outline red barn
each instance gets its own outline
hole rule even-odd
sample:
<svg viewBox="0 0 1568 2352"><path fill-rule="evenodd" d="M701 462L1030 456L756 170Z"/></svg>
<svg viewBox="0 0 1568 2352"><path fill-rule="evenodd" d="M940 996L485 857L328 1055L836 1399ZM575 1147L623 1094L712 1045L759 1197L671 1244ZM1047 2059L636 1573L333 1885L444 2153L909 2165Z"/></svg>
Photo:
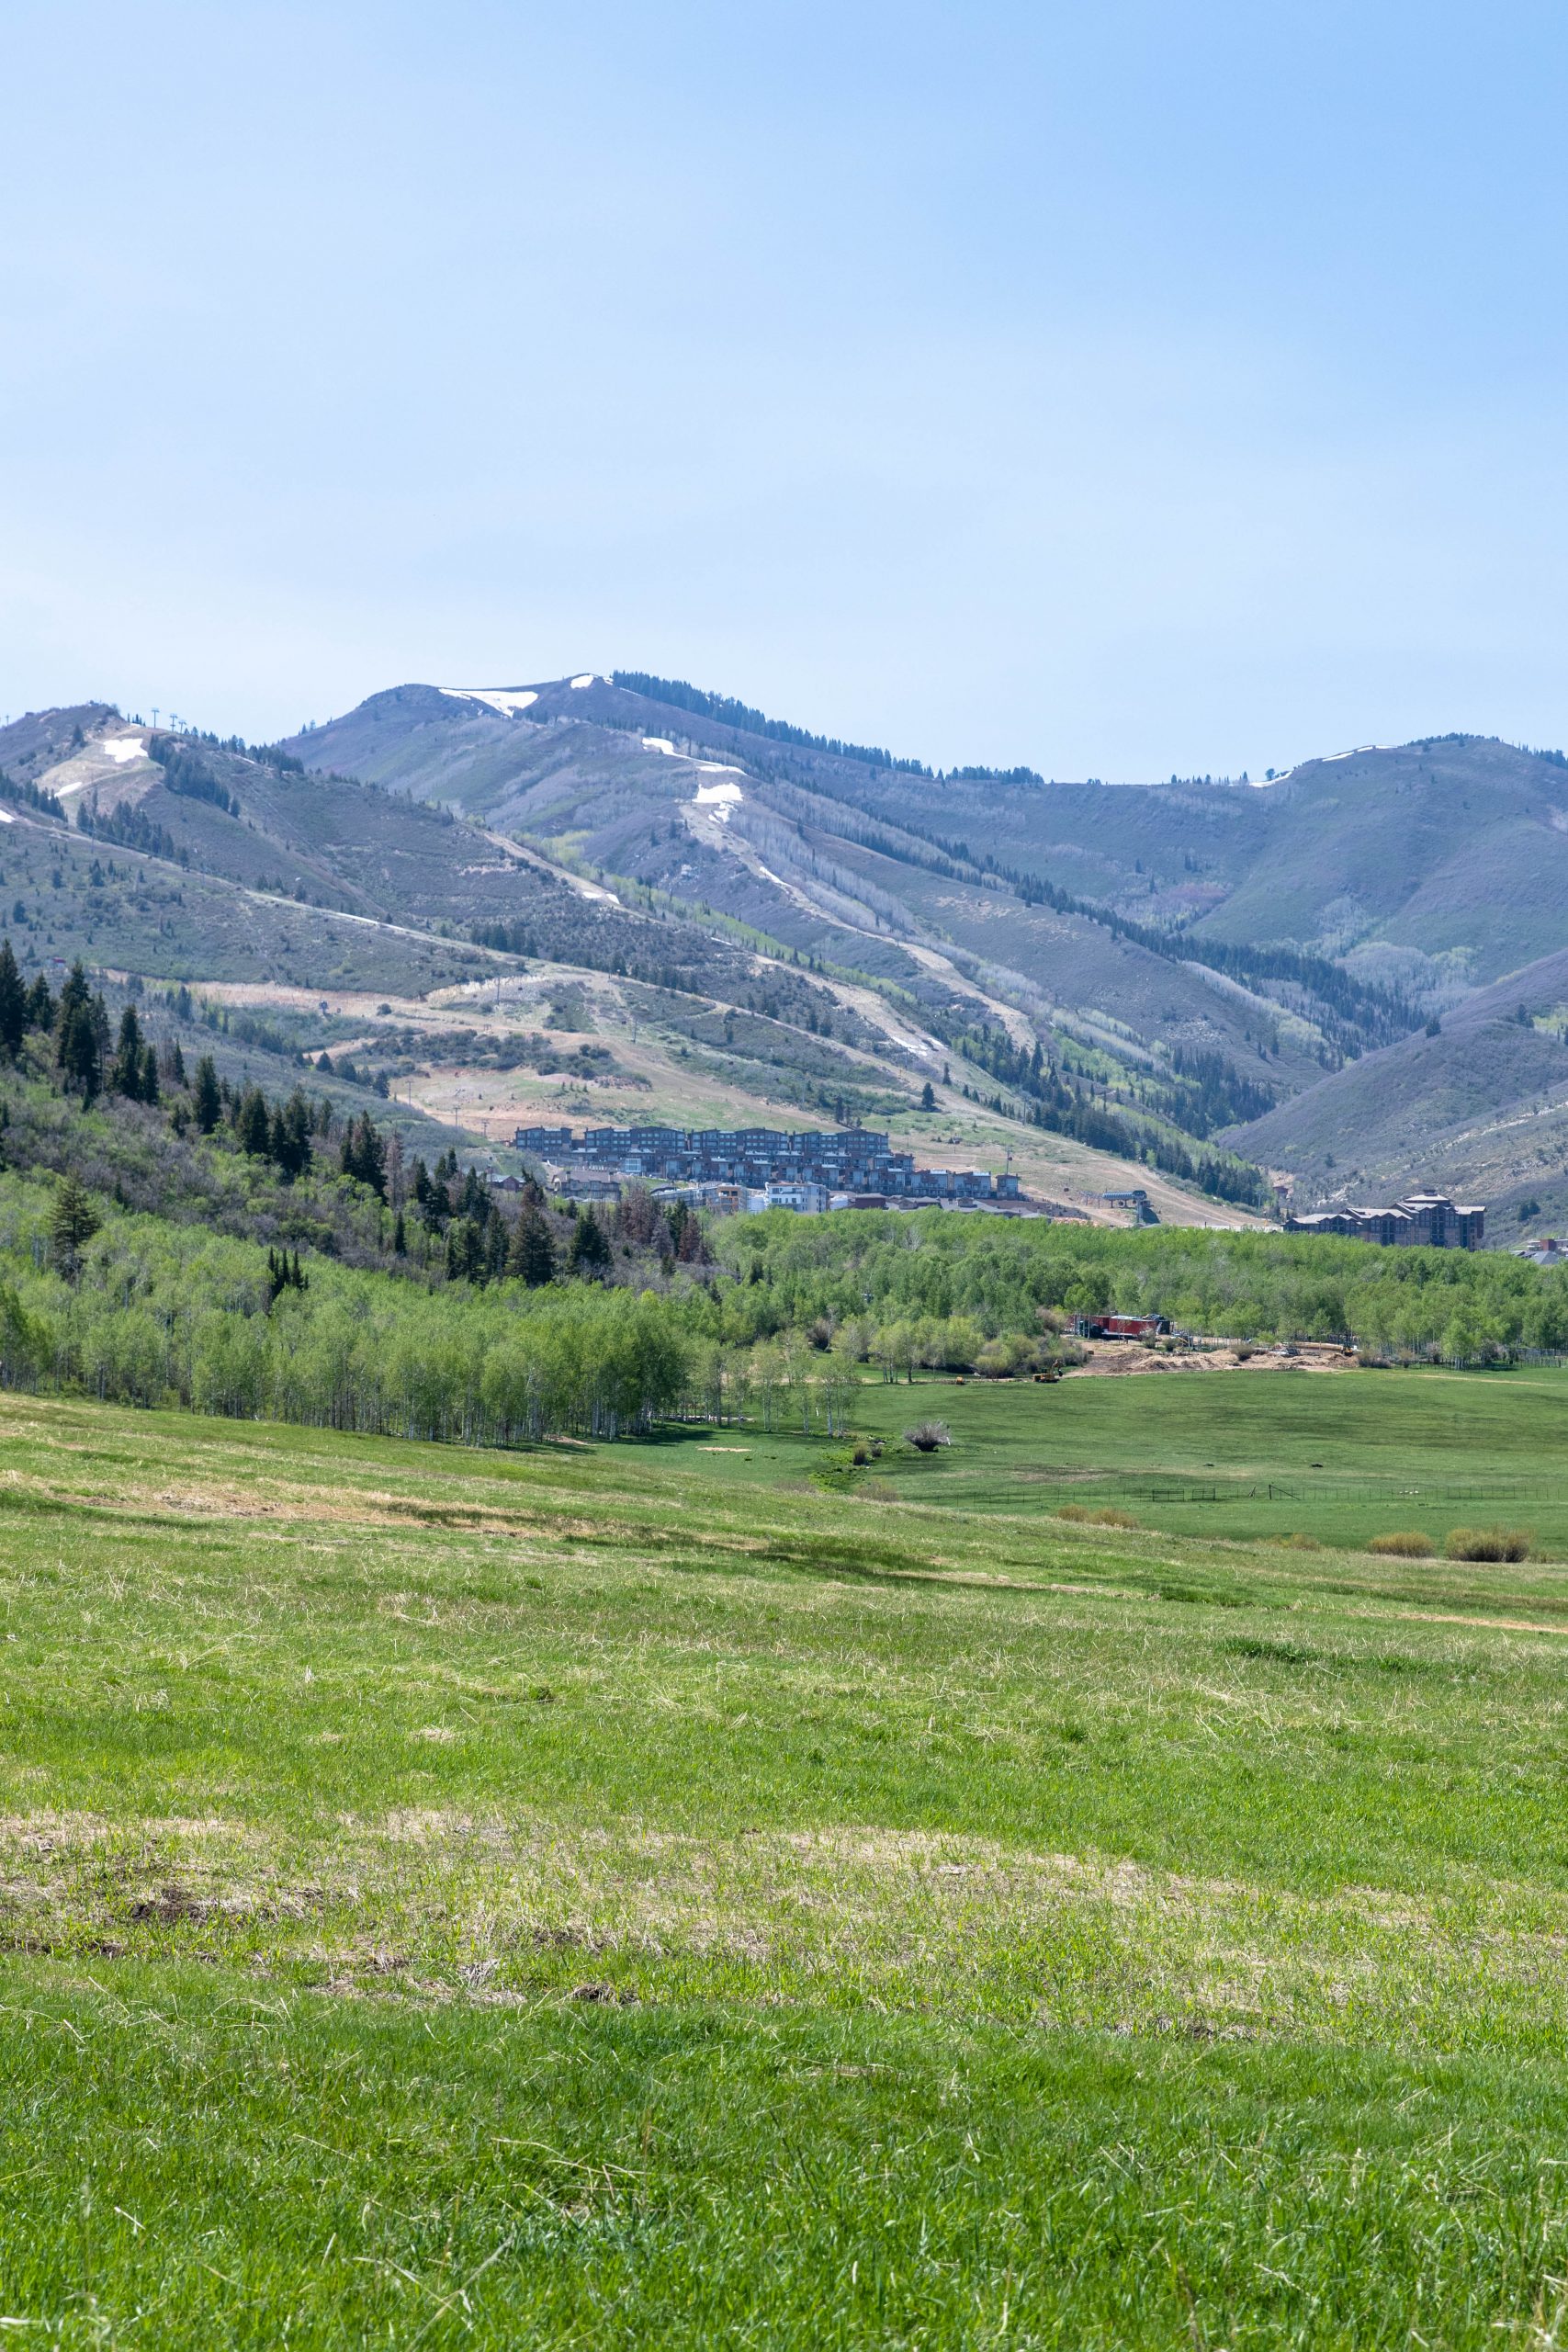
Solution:
<svg viewBox="0 0 1568 2352"><path fill-rule="evenodd" d="M1074 1330L1077 1337L1090 1339L1122 1339L1146 1342L1168 1333L1171 1328L1169 1320L1162 1315L1083 1314L1075 1318Z"/></svg>

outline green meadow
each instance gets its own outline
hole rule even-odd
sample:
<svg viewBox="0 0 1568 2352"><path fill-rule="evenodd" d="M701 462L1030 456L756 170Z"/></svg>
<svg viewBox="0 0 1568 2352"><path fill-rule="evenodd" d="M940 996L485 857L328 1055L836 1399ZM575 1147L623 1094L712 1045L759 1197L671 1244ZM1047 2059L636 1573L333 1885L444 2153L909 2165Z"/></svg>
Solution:
<svg viewBox="0 0 1568 2352"><path fill-rule="evenodd" d="M1354 1546L1392 1529L1421 1529L1439 1545L1455 1524L1519 1521L1536 1535L1536 1549L1568 1559L1568 1368L1515 1366L1476 1374L1438 1369L1319 1372L1170 1373L1037 1383L918 1375L913 1385L866 1382L856 1394L855 1430L884 1443L883 1457L845 1484L869 1498L1017 1518L1052 1517L1065 1504L1123 1506L1150 1528L1221 1540L1309 1534L1326 1544ZM716 1434L703 1449L704 1460L726 1481L767 1484L835 1459L834 1449L750 1430ZM929 1416L947 1422L953 1447L922 1456L900 1442L903 1429Z"/></svg>
<svg viewBox="0 0 1568 2352"><path fill-rule="evenodd" d="M1557 1481L1568 1381L1520 1372L1201 1375L862 1388L855 1427L886 1442L869 1470L841 1472L842 1446L729 1426L634 1443L479 1452L8 1395L0 1398L0 2324L20 2342L74 2346L1548 2346L1568 2303L1568 1559ZM1356 1547L1382 1529L1524 1517L1542 1549L1507 1566L1375 1557ZM1128 1506L1134 1529L1061 1521L1060 1504L1138 1485L1224 1496ZM897 1432L938 1411L953 1445L919 1458Z"/></svg>

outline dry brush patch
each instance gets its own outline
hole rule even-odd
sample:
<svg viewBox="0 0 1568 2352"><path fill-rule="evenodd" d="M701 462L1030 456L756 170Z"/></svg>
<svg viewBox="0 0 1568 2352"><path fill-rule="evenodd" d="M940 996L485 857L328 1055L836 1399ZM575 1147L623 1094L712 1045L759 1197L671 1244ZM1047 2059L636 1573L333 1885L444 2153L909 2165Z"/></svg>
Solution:
<svg viewBox="0 0 1568 2352"><path fill-rule="evenodd" d="M644 1829L569 1826L524 1815L404 1805L374 1823L352 1819L311 1840L273 1838L231 1820L121 1823L46 1815L0 1824L0 1936L12 1951L116 1958L207 1960L343 1990L394 1979L413 1996L515 2001L572 1993L590 1961L601 1984L647 2003L716 1996L830 2008L862 2006L1032 2024L1254 2039L1307 2034L1372 2042L1395 2031L1432 2047L1503 2033L1560 2054L1568 2045L1568 1914L1545 1914L1529 1890L1479 1887L1438 1901L1359 1885L1317 1898L1090 1855L1021 1852L988 1840L871 1826L750 1833L711 1839Z"/></svg>

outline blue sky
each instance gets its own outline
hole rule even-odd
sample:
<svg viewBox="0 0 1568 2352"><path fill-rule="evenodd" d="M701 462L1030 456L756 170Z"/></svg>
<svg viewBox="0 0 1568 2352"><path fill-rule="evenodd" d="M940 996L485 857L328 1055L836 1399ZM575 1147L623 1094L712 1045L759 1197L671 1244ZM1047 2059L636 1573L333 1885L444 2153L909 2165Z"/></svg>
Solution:
<svg viewBox="0 0 1568 2352"><path fill-rule="evenodd" d="M1568 741L1565 228L1568 10L1510 1L1030 6L859 0L642 5L107 5L11 0L0 27L0 713L97 695L259 738L405 679L511 684L585 667L642 666L741 695L783 717L942 763L1026 761L1057 775L1235 772L1450 727Z"/></svg>

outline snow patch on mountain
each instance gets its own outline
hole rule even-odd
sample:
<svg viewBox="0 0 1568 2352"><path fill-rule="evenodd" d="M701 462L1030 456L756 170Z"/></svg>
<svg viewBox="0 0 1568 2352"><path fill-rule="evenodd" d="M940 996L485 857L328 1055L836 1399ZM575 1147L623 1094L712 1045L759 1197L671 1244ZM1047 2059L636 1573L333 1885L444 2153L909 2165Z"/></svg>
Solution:
<svg viewBox="0 0 1568 2352"><path fill-rule="evenodd" d="M513 716L525 709L538 699L537 692L533 690L463 689L447 687L437 690L449 698L469 701L487 707L504 717Z"/></svg>
<svg viewBox="0 0 1568 2352"><path fill-rule="evenodd" d="M696 789L694 806L709 808L719 821L728 823L734 808L742 802L743 795L740 786L733 782L722 782L715 784L699 785Z"/></svg>
<svg viewBox="0 0 1568 2352"><path fill-rule="evenodd" d="M1332 764L1362 754L1393 748L1370 743L1351 748L1336 754L1319 755L1315 760L1300 763L1296 766L1316 764ZM1272 785L1282 783L1297 772L1297 766L1253 781L1254 788L1267 788Z"/></svg>
<svg viewBox="0 0 1568 2352"><path fill-rule="evenodd" d="M131 736L98 740L91 748L117 763L123 763L146 756L146 745L140 737Z"/></svg>

